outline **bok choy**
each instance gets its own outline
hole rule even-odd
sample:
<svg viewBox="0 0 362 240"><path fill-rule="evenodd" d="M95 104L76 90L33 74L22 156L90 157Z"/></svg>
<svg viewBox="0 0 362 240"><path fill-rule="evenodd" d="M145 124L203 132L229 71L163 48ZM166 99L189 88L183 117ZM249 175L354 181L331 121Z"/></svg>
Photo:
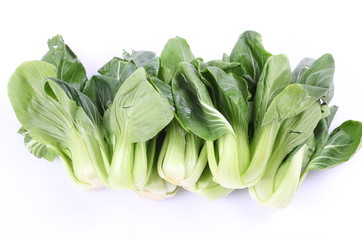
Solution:
<svg viewBox="0 0 362 240"><path fill-rule="evenodd" d="M8 85L8 96L21 126L18 132L23 135L25 145L34 156L51 161L60 159L76 184L86 189L104 187L116 190L131 190L143 197L159 200L173 197L180 187L211 200L222 198L237 189L248 188L250 194L260 205L280 208L288 205L309 171L327 169L347 161L361 148L362 136L362 122L348 120L330 132L331 123L337 111L337 107L330 105L334 94L333 76L336 65L331 54L325 54L318 59L304 58L293 71L286 55L269 53L263 46L260 33L246 31L240 35L230 54L223 54L221 58L208 61L194 55L185 39L178 37L168 40L159 56L151 51L124 51L122 55L114 57L100 68L96 75L88 77L84 66L59 34L48 41L48 50L42 59L21 64L10 78Z"/></svg>

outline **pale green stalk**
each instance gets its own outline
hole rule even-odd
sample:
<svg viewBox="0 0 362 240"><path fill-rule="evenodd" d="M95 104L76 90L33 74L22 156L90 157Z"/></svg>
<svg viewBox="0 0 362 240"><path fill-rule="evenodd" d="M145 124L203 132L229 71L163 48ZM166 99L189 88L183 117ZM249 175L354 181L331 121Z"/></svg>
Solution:
<svg viewBox="0 0 362 240"><path fill-rule="evenodd" d="M244 175L242 177L244 183L248 186L253 186L259 181L262 176L264 172L273 149L275 140L277 136L280 126L280 122L274 121L266 125L261 128L260 132L261 133L257 132L252 141L252 152L253 152L250 164Z"/></svg>

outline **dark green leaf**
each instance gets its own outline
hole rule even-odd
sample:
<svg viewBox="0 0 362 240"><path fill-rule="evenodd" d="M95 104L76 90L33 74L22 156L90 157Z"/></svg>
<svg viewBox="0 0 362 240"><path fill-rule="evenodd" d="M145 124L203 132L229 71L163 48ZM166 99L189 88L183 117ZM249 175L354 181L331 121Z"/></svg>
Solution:
<svg viewBox="0 0 362 240"><path fill-rule="evenodd" d="M168 101L173 110L175 110L174 102L172 93L171 86L168 84L167 84L161 80L155 77L151 76L149 76L149 79L150 81L153 85Z"/></svg>
<svg viewBox="0 0 362 240"><path fill-rule="evenodd" d="M257 87L254 99L254 113L253 111L254 119L254 127L257 128L261 125L269 106L277 95L282 92L284 88L288 85L292 77L291 71L288 58L284 55L276 55L271 57L270 57L265 65L259 81ZM290 97L293 95L288 95L286 96Z"/></svg>
<svg viewBox="0 0 362 240"><path fill-rule="evenodd" d="M48 40L48 44L49 50L41 60L51 63L57 67L57 78L62 80L66 82L78 90L82 90L84 85L87 80L86 71L83 65L69 47L69 46L64 43L64 41L60 35L58 35Z"/></svg>
<svg viewBox="0 0 362 240"><path fill-rule="evenodd" d="M333 57L329 54L325 54L318 59L313 62L310 66L308 66L306 70L302 72L300 76L296 81L297 83L301 83L309 85L314 86L320 87L328 89L322 99L324 102L329 103L333 97L334 90L333 83L333 77L334 73L335 65Z"/></svg>
<svg viewBox="0 0 362 240"><path fill-rule="evenodd" d="M244 130L248 128L249 118L249 105L248 103L249 95L247 92L247 86L246 81L242 79L238 79L226 73L219 68L215 67L207 67L203 73L203 76L211 82L213 86L214 91L218 92L216 101L217 103L217 107L226 118L229 122L235 124L235 126L239 126L244 129Z"/></svg>
<svg viewBox="0 0 362 240"><path fill-rule="evenodd" d="M345 122L338 127L329 135L328 140L326 144L318 156L314 156L310 162L307 167L308 170L319 170L333 167L349 160L353 155L361 146L362 134L362 123L360 122L350 120Z"/></svg>
<svg viewBox="0 0 362 240"><path fill-rule="evenodd" d="M76 102L77 105L82 107L84 111L91 120L96 123L100 121L100 116L97 108L94 104L89 98L89 97L82 93L81 92L65 82L58 79L53 78L49 78L53 81L59 85L64 91L69 98L70 99ZM45 91L51 96L52 96L52 92L50 87L49 86L47 82L45 86Z"/></svg>
<svg viewBox="0 0 362 240"><path fill-rule="evenodd" d="M265 64L267 60L271 55L270 53L265 50L262 44L262 39L261 35L256 32L252 31L247 31L239 36L239 38L230 55L230 62L236 62L240 63L240 67L236 74L245 78L250 78L256 85L258 81Z"/></svg>
<svg viewBox="0 0 362 240"><path fill-rule="evenodd" d="M190 64L181 62L179 70L172 81L172 88L177 116L180 123L185 129L194 133L204 139L212 141L218 138L228 132L232 132L232 129L229 123L219 111L214 106L205 85L200 78L194 67Z"/></svg>
<svg viewBox="0 0 362 240"><path fill-rule="evenodd" d="M87 81L87 83L83 91L84 94L88 96L97 107L98 110L102 117L107 108L113 101L114 97L120 85L120 82L115 78L107 76L100 75L96 75L91 77L89 81Z"/></svg>

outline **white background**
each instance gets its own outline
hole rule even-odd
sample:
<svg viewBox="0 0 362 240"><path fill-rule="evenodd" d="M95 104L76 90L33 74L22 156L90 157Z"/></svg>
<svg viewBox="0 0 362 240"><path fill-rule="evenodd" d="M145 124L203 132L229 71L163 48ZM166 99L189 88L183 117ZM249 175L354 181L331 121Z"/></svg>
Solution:
<svg viewBox="0 0 362 240"><path fill-rule="evenodd" d="M0 239L186 239L362 239L361 223L362 209L361 185L362 181L362 151L348 162L336 168L310 174L297 193L294 200L288 208L279 210L260 207L248 195L247 191L238 191L219 201L211 202L193 194L182 191L172 199L160 202L140 198L131 192L118 192L107 190L83 192L74 185L60 162L51 163L33 157L23 145L23 139L16 132L20 126L7 99L7 82L17 65L27 60L40 59L47 49L46 40L56 34L61 34L85 65L90 75L115 55L120 56L123 49L150 50L160 53L164 44L168 39L177 35L187 39L195 55L208 60L220 57L224 51L229 54L239 34L248 29L257 31L262 34L266 49L274 54L287 53L293 68L305 56L316 58L327 52L332 53L336 62L335 83L336 87L334 103L340 106L333 127L349 119L362 120L362 59L361 9L357 1L227 1L130 1L11 1L0 2L0 190Z"/></svg>

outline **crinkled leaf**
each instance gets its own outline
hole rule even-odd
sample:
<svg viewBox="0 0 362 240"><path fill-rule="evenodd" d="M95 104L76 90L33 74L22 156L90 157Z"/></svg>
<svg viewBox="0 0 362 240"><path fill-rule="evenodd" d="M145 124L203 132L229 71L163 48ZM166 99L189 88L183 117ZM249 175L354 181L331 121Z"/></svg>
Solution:
<svg viewBox="0 0 362 240"><path fill-rule="evenodd" d="M79 60L72 50L65 44L63 39L61 35L57 35L52 38L48 40L48 44L49 50L44 56L42 60L50 63L56 66L57 68L56 74L56 78L60 79L66 82L78 90L82 90L86 81L87 81L86 71L83 65Z"/></svg>

